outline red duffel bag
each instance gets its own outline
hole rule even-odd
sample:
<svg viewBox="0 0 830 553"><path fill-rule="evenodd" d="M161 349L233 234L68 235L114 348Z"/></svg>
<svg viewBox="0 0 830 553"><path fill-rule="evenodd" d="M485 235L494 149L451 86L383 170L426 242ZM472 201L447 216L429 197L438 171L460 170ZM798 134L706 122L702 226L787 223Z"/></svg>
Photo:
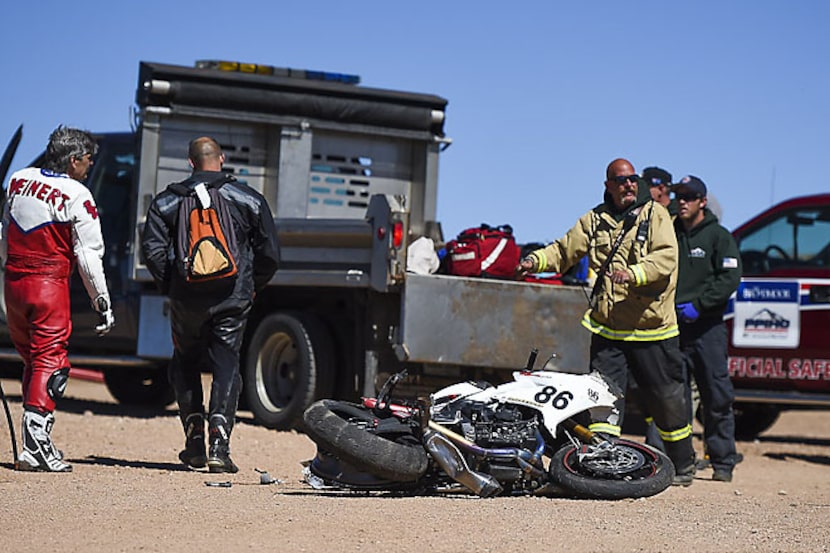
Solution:
<svg viewBox="0 0 830 553"><path fill-rule="evenodd" d="M461 276L470 276L509 279L515 278L514 272L520 258L520 247L516 244L511 225L504 225L493 227L483 223L480 227L466 229L459 234L456 239L450 241L446 244L447 258L447 267L449 274Z"/></svg>

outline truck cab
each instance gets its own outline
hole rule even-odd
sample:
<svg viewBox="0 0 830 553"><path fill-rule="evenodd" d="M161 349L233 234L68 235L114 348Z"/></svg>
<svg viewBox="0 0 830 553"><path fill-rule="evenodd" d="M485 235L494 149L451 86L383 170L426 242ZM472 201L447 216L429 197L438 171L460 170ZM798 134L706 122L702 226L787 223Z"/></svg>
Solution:
<svg viewBox="0 0 830 553"><path fill-rule="evenodd" d="M830 408L830 251L830 193L786 200L768 209L734 230L733 235L738 243L743 264L743 277L726 316L730 334L729 369L736 392L736 433L742 438L752 438L773 424L782 409L817 407Z"/></svg>

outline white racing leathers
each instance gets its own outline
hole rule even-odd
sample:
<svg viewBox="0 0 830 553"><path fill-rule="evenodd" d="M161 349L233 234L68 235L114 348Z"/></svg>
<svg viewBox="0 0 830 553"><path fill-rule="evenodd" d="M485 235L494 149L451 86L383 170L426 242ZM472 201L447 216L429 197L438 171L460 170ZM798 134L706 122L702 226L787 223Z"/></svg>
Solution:
<svg viewBox="0 0 830 553"><path fill-rule="evenodd" d="M76 263L90 298L104 297L108 306L110 301L102 263L104 244L97 209L90 191L82 184L64 174L57 174L44 169L26 168L13 174L8 185L8 200L4 209L0 255L5 266L5 299L10 335L16 349L24 361L23 386L24 408L46 414L55 410L55 400L63 394L68 376L67 344L71 329L69 286L71 273Z"/></svg>

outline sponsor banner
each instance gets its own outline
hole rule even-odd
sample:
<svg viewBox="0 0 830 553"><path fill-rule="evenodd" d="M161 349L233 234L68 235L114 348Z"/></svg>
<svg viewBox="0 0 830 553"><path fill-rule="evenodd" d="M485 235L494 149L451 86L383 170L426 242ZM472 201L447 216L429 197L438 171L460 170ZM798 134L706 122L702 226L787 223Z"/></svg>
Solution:
<svg viewBox="0 0 830 553"><path fill-rule="evenodd" d="M737 347L792 348L798 347L800 339L799 288L799 281L742 281L736 293L734 305L734 318L732 342Z"/></svg>

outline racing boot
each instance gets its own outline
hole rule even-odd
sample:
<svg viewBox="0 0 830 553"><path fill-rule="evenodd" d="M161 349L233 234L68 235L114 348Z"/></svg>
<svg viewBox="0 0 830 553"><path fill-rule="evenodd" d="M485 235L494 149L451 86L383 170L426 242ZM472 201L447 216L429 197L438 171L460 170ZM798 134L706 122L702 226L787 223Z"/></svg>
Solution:
<svg viewBox="0 0 830 553"><path fill-rule="evenodd" d="M203 413L192 413L182 421L186 438L185 447L178 455L181 462L188 466L195 468L201 468L205 466L207 462L205 439L205 422Z"/></svg>
<svg viewBox="0 0 830 553"><path fill-rule="evenodd" d="M209 472L214 473L236 473L239 469L233 462L230 457L229 441L232 427L228 422L225 416L220 414L212 414L209 419L209 453L207 461Z"/></svg>
<svg viewBox="0 0 830 553"><path fill-rule="evenodd" d="M24 408L22 429L23 439L23 450L18 459L17 469L21 471L72 472L72 466L62 461L63 455L54 445L50 436L54 421L54 415L50 413L44 413L28 408Z"/></svg>

